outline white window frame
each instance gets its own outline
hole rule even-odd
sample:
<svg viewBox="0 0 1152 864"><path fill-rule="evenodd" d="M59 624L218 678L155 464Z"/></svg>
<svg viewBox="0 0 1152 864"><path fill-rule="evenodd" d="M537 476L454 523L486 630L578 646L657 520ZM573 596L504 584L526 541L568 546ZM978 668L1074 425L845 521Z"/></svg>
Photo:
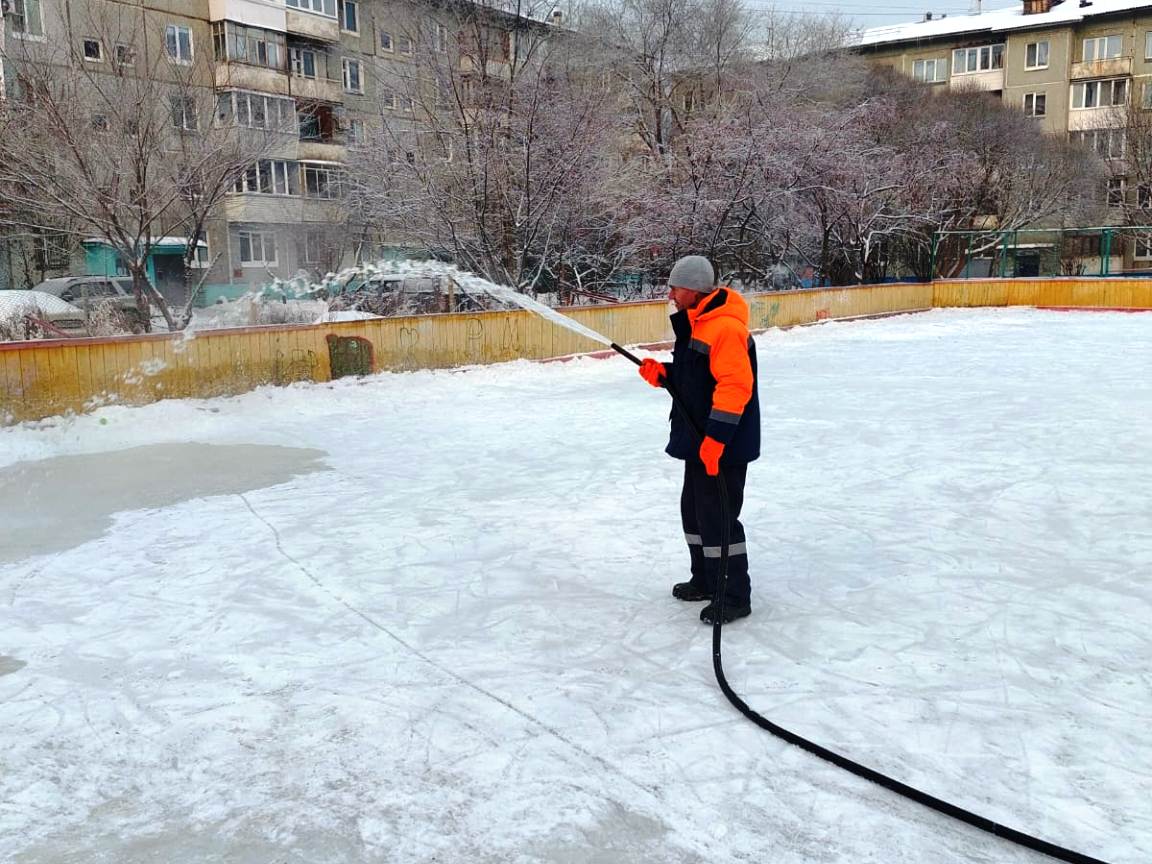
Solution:
<svg viewBox="0 0 1152 864"><path fill-rule="evenodd" d="M189 263L189 268L200 269L206 269L210 267L212 262L207 236L199 243L195 244L193 254Z"/></svg>
<svg viewBox="0 0 1152 864"><path fill-rule="evenodd" d="M11 9L6 17L11 21L11 33L15 38L33 41L42 41L46 40L44 25L42 0L11 0ZM24 22L19 28L15 22L18 16Z"/></svg>
<svg viewBox="0 0 1152 864"><path fill-rule="evenodd" d="M165 29L165 51L170 62L182 65L192 65L195 55L193 33L191 27L175 24L168 24ZM186 35L187 54L185 57L184 46L181 42L181 35ZM175 46L175 53L172 52Z"/></svg>
<svg viewBox="0 0 1152 864"><path fill-rule="evenodd" d="M258 161L243 172L236 180L229 194L264 195L286 197L300 197L299 180L299 163L286 160L267 159Z"/></svg>
<svg viewBox="0 0 1152 864"><path fill-rule="evenodd" d="M1152 60L1152 31L1146 31L1145 50L1145 60Z"/></svg>
<svg viewBox="0 0 1152 864"><path fill-rule="evenodd" d="M342 66L343 88L346 93L359 94L364 94L364 86L363 65L360 60L351 58L342 58ZM353 69L355 72L353 76Z"/></svg>
<svg viewBox="0 0 1152 864"><path fill-rule="evenodd" d="M390 31L380 30L378 34L378 44L379 50L388 53L395 53L395 44L393 36ZM387 45L384 44L386 39Z"/></svg>
<svg viewBox="0 0 1152 864"><path fill-rule="evenodd" d="M1074 141L1104 159L1123 159L1126 155L1126 130L1121 127L1106 127L1088 130L1083 130L1072 133Z"/></svg>
<svg viewBox="0 0 1152 864"><path fill-rule="evenodd" d="M1005 64L1006 43L994 43L986 45L954 49L952 56L952 77L956 76L1002 70ZM959 60L963 57L963 63Z"/></svg>
<svg viewBox="0 0 1152 864"><path fill-rule="evenodd" d="M135 66L137 55L136 48L132 45L124 43L119 43L115 45L113 57L115 65L124 68L129 68Z"/></svg>
<svg viewBox="0 0 1152 864"><path fill-rule="evenodd" d="M216 126L238 125L245 128L285 133L296 132L297 105L294 99L255 91L237 90L230 90L217 93ZM258 100L264 117L264 124L258 124L254 121L259 112L253 109ZM226 117L221 117L220 106L222 99L228 99L228 113Z"/></svg>
<svg viewBox="0 0 1152 864"><path fill-rule="evenodd" d="M301 175L301 189L303 197L318 200L339 200L342 196L343 178L343 169L338 165L333 164L301 161L300 165ZM315 174L317 182L322 175L324 179L323 190L318 182L316 193L308 192L309 173Z"/></svg>
<svg viewBox="0 0 1152 864"><path fill-rule="evenodd" d="M317 58L318 52L313 49L296 46L289 48L289 71L292 76L313 80L318 78L318 65ZM311 57L312 75L307 74L305 59L306 55Z"/></svg>
<svg viewBox="0 0 1152 864"><path fill-rule="evenodd" d="M340 24L340 28L342 32L360 36L359 15L359 4L358 0L338 0L337 7L337 14ZM348 9L352 10L353 27L348 27Z"/></svg>
<svg viewBox="0 0 1152 864"><path fill-rule="evenodd" d="M447 28L443 23L435 22L433 26L433 48L437 53L441 53L447 50L448 38L448 33Z"/></svg>
<svg viewBox="0 0 1152 864"><path fill-rule="evenodd" d="M347 140L349 144L358 144L363 143L366 137L364 121L359 119L351 119L348 121L347 134Z"/></svg>
<svg viewBox="0 0 1152 864"><path fill-rule="evenodd" d="M924 83L943 83L948 79L947 58L930 58L928 59L918 59L913 62L913 79ZM933 77L928 76L929 68Z"/></svg>
<svg viewBox="0 0 1152 864"><path fill-rule="evenodd" d="M104 63L104 50L102 41L98 38L94 37L82 37L82 58L85 62L94 63ZM88 46L93 44L96 48L96 56L92 57L88 56Z"/></svg>
<svg viewBox="0 0 1152 864"><path fill-rule="evenodd" d="M1047 69L1050 61L1050 44L1049 40L1041 40L1036 42L1028 43L1025 49L1025 70L1029 71Z"/></svg>
<svg viewBox="0 0 1152 864"><path fill-rule="evenodd" d="M1082 42L1082 59L1084 63L1096 62L1120 58L1123 53L1123 36L1118 34L1113 34L1102 36L1085 38ZM1111 53L1111 47L1115 47L1115 53Z"/></svg>
<svg viewBox="0 0 1152 864"><path fill-rule="evenodd" d="M325 234L321 231L310 230L305 232L304 236L302 262L307 265L318 264L323 261L323 248L325 244Z"/></svg>
<svg viewBox="0 0 1152 864"><path fill-rule="evenodd" d="M1127 197L1127 178L1118 176L1108 178L1106 186L1106 198L1105 202L1107 207L1121 207L1125 206ZM1119 192L1118 199L1114 193Z"/></svg>
<svg viewBox="0 0 1152 864"><path fill-rule="evenodd" d="M1071 84L1070 105L1070 110L1089 110L1100 108L1120 107L1127 103L1129 89L1129 78L1112 78L1090 81L1078 82ZM1116 102L1116 90L1120 88L1123 92L1123 98ZM1089 100L1089 93L1095 93L1093 104L1087 104ZM1108 100L1104 102L1103 95L1106 87L1108 91Z"/></svg>
<svg viewBox="0 0 1152 864"><path fill-rule="evenodd" d="M237 235L239 250L238 258L242 267L262 267L278 265L278 246L275 233L262 231L238 231ZM245 240L247 240L249 256L245 261L244 252ZM254 255L257 242L259 246L259 257Z"/></svg>
<svg viewBox="0 0 1152 864"><path fill-rule="evenodd" d="M1152 234L1144 233L1137 233L1134 237L1134 252L1133 257L1138 260L1147 260L1152 259Z"/></svg>
<svg viewBox="0 0 1152 864"><path fill-rule="evenodd" d="M1023 110L1027 117L1046 117L1046 93L1042 91L1036 91L1023 94Z"/></svg>
<svg viewBox="0 0 1152 864"><path fill-rule="evenodd" d="M184 131L196 132L199 128L199 119L197 115L195 101L193 97L185 95L174 94L169 96L170 114L172 128ZM177 112L179 112L179 122L177 122Z"/></svg>
<svg viewBox="0 0 1152 864"><path fill-rule="evenodd" d="M395 92L389 89L382 89L380 92L380 104L382 109L389 110L396 110L398 102Z"/></svg>
<svg viewBox="0 0 1152 864"><path fill-rule="evenodd" d="M412 38L404 35L395 37L396 53L402 54L411 57L414 53L414 46Z"/></svg>
<svg viewBox="0 0 1152 864"><path fill-rule="evenodd" d="M285 0L285 5L291 8L306 12L331 18L337 18L336 5L336 0Z"/></svg>

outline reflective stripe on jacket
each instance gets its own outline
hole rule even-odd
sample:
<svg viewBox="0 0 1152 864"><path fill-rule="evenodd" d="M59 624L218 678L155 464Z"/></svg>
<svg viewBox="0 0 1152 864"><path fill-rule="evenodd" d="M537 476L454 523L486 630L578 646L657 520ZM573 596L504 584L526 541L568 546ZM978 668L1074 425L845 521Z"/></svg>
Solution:
<svg viewBox="0 0 1152 864"><path fill-rule="evenodd" d="M665 364L670 382L680 395L690 415L706 435L726 445L721 462L725 464L747 463L757 459L760 453L760 419L757 386L757 363L755 347L748 330L749 307L742 296L721 286L693 309L678 312L671 316L675 339L672 363ZM698 459L699 440L674 407L671 416L671 431L666 453L680 459Z"/></svg>

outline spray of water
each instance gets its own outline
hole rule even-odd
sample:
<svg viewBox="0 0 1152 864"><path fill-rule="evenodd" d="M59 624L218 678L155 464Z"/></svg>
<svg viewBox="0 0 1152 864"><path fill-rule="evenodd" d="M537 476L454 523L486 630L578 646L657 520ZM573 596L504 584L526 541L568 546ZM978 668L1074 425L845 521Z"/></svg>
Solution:
<svg viewBox="0 0 1152 864"><path fill-rule="evenodd" d="M452 279L463 291L487 295L502 302L511 303L539 315L556 324L596 342L609 346L613 344L611 339L560 313L556 310L510 287L499 285L449 264L422 261L418 262L389 262L380 267L380 271L415 277L446 277Z"/></svg>

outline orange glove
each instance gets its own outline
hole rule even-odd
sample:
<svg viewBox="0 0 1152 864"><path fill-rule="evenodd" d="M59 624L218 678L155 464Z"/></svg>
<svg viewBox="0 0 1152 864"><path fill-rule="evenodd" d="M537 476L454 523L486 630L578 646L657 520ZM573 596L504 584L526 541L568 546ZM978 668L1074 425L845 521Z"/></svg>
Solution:
<svg viewBox="0 0 1152 864"><path fill-rule="evenodd" d="M646 358L642 362L639 368L639 375L652 386L658 388L663 386L662 382L666 374L664 366L662 363L651 358Z"/></svg>
<svg viewBox="0 0 1152 864"><path fill-rule="evenodd" d="M725 446L724 444L710 437L705 437L700 445L699 456L705 467L706 473L710 476L718 476L719 472L719 462L723 453Z"/></svg>

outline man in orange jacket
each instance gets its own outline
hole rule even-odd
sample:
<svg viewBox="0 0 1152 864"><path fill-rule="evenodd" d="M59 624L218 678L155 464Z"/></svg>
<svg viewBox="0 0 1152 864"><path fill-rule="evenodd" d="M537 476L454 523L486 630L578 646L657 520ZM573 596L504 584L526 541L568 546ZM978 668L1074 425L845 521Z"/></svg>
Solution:
<svg viewBox="0 0 1152 864"><path fill-rule="evenodd" d="M717 287L713 269L706 257L691 255L677 260L668 278L669 297L678 310L670 317L675 335L672 363L662 363L648 357L640 366L640 375L655 388L667 385L678 394L692 422L686 421L679 409L673 409L667 454L686 461L681 499L681 518L690 554L691 580L673 585L672 596L685 601L712 600L717 581L723 533L718 475L723 473L728 493L729 557L723 623L750 615L750 584L745 534L740 519L748 463L758 458L760 447L760 421L757 388L757 363L755 346L748 329L749 309L747 302L729 287ZM700 620L712 625L718 615L714 602L702 609ZM704 430L702 441L695 429Z"/></svg>

